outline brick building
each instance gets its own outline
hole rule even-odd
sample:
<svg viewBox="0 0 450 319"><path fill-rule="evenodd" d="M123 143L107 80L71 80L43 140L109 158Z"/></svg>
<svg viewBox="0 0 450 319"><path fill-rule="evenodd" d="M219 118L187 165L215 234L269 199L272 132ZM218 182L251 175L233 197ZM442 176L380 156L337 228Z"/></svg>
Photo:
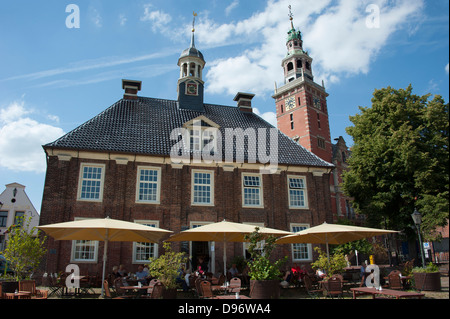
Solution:
<svg viewBox="0 0 450 319"><path fill-rule="evenodd" d="M335 168L330 178L331 203L334 223L340 218L345 218L358 222L362 221L354 213L350 203L351 199L345 196L340 187L342 180L342 174L347 168L346 159L351 155L343 137L338 137L334 145L331 139L327 101L328 94L325 89L324 83L320 84L314 82L313 61L308 52L303 49L302 33L294 28L292 14L290 14L291 26L286 43L287 53L281 64L284 74L284 84L275 90L273 97L275 100L278 129L304 147L324 160L334 164Z"/></svg>
<svg viewBox="0 0 450 319"><path fill-rule="evenodd" d="M177 232L205 224L226 220L294 231L332 221L329 180L333 165L310 152L252 112L252 94L238 93L235 98L237 105L229 106L204 103L202 73L205 63L202 53L195 46L193 29L191 44L181 55L179 61L178 100L165 100L138 96L142 83L138 81L123 80L124 97L101 113L55 141L43 146L47 157L47 167L40 223L44 225L84 218L102 218L107 217L151 225ZM86 241L55 241L49 237L45 267L50 272L64 270L69 263L77 263L83 272L100 273L103 243ZM109 246L107 270L122 263L132 271L158 253L161 246L157 244L111 242ZM174 243L176 249L186 251L194 264L198 256L203 255L209 262L209 269L216 273L222 268L222 243L189 242L185 243ZM309 244L283 245L277 252L278 256L287 255L292 262L312 262L312 251ZM245 245L241 243L227 244L227 256L245 256Z"/></svg>

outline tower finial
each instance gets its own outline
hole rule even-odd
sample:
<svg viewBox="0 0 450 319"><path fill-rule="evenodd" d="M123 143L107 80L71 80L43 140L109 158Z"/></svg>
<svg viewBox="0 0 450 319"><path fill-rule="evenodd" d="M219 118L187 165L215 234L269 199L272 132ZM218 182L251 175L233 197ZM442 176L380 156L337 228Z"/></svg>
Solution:
<svg viewBox="0 0 450 319"><path fill-rule="evenodd" d="M189 47L194 48L195 48L195 41L194 37L195 31L195 19L197 15L197 12L196 14L194 10L193 15L192 32L191 42L191 46Z"/></svg>
<svg viewBox="0 0 450 319"><path fill-rule="evenodd" d="M289 15L288 15L290 19L291 23L291 28L294 29L293 20L293 14L291 9L292 9L291 5L288 6L289 10Z"/></svg>
<svg viewBox="0 0 450 319"><path fill-rule="evenodd" d="M195 32L195 19L197 15L197 12L196 14L194 10L193 15L193 19L192 28L192 32Z"/></svg>

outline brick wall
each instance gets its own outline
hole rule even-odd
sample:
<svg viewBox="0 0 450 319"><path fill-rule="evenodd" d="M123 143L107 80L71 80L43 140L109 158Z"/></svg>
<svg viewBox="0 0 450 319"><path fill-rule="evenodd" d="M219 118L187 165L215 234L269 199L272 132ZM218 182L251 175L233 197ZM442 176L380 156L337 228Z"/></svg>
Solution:
<svg viewBox="0 0 450 319"><path fill-rule="evenodd" d="M160 228L171 230L175 233L190 227L190 221L218 222L224 219L235 222L244 222L263 223L268 227L286 230L290 230L291 223L305 223L313 226L325 222L331 222L331 212L329 181L329 174L315 176L311 173L292 173L283 172L272 175L263 175L264 208L242 208L241 170L226 171L217 167L195 167L195 169L213 170L215 186L214 207L191 206L191 179L192 167L173 168L169 163L161 165L130 162L124 165L112 160L106 161L72 158L68 161L58 160L57 156L49 156L40 220L41 225L74 220L75 217L101 218L107 217L129 221L140 220L158 220ZM81 162L94 163L101 163L105 165L105 177L103 199L101 203L77 201L77 192L80 167ZM161 167L161 196L159 205L135 203L137 170L139 165ZM54 272L63 270L70 263L71 241L55 241L49 237L47 258L43 264L44 270ZM290 210L288 206L287 175L305 175L307 179L309 209L301 210ZM107 269L110 270L115 265L124 264L130 271L136 271L137 265L132 265L132 243L111 242L109 245ZM98 263L79 264L82 273L101 273L103 248L103 243L99 243ZM228 243L227 248L227 256L242 255L242 243ZM222 243L216 243L216 271L223 269L222 260ZM286 255L290 257L290 245L282 245L275 251L278 257ZM173 243L174 249L179 249L181 243ZM162 244L158 249L162 253ZM259 172L246 170L245 172Z"/></svg>

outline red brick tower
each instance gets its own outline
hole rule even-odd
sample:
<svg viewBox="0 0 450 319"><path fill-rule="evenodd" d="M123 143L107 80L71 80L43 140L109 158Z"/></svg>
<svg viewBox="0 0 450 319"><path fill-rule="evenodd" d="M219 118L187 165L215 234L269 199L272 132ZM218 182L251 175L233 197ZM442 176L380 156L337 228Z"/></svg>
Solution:
<svg viewBox="0 0 450 319"><path fill-rule="evenodd" d="M291 29L288 33L287 43L286 43L288 51L286 57L282 60L285 82L283 86L279 88L275 88L275 93L273 97L276 101L277 126L282 132L296 141L310 151L328 162L332 163L332 145L331 141L327 105L326 100L328 96L323 85L315 84L312 69L312 63L313 59L309 56L308 52L303 50L303 45L302 36L300 31L296 31L293 25L293 16L290 12Z"/></svg>

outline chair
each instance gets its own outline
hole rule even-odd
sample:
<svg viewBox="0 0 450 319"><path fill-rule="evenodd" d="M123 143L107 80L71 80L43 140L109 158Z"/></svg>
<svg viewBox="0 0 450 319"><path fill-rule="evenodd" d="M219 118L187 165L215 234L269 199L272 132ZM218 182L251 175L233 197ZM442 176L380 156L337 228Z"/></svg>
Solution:
<svg viewBox="0 0 450 319"><path fill-rule="evenodd" d="M202 292L200 283L203 281L201 278L196 278L195 283L195 289L197 293L197 297L200 298L202 298Z"/></svg>
<svg viewBox="0 0 450 319"><path fill-rule="evenodd" d="M163 297L164 292L165 288L163 284L161 282L157 282L154 286L150 297L152 299L162 299Z"/></svg>
<svg viewBox="0 0 450 319"><path fill-rule="evenodd" d="M390 290L391 289L398 290L402 290L403 288L403 286L401 278L399 273L392 271L388 276L388 281Z"/></svg>
<svg viewBox="0 0 450 319"><path fill-rule="evenodd" d="M309 275L305 275L303 279L304 280L305 288L309 296L315 299L320 297L320 294L323 294L323 290L321 289L314 289L313 286L311 278Z"/></svg>
<svg viewBox="0 0 450 319"><path fill-rule="evenodd" d="M202 297L205 298L212 298L214 297L213 294L210 281L204 280L200 282L200 288L202 292Z"/></svg>
<svg viewBox="0 0 450 319"><path fill-rule="evenodd" d="M49 297L53 295L62 296L64 287L58 280L57 275L50 275L52 274L48 275L48 286L50 293L49 291L48 297Z"/></svg>
<svg viewBox="0 0 450 319"><path fill-rule="evenodd" d="M236 277L234 277L230 280L229 289L229 293L233 293L240 292L241 288L241 279Z"/></svg>
<svg viewBox="0 0 450 319"><path fill-rule="evenodd" d="M223 285L225 283L226 277L225 275L221 274L219 277L217 285Z"/></svg>
<svg viewBox="0 0 450 319"><path fill-rule="evenodd" d="M36 299L47 299L48 292L49 291L36 289L36 281L34 280L21 280L23 281L19 281L19 292L26 292L30 293L31 298Z"/></svg>
<svg viewBox="0 0 450 319"><path fill-rule="evenodd" d="M332 298L337 297L335 296L342 298L343 290L342 286L342 282L340 278L336 276L337 277L331 277L328 281L323 283L324 287L326 291L326 297L330 296Z"/></svg>
<svg viewBox="0 0 450 319"><path fill-rule="evenodd" d="M122 297L117 297L113 298L112 295L111 291L110 290L109 284L107 280L105 280L103 285L104 289L104 294L107 299L125 299Z"/></svg>

